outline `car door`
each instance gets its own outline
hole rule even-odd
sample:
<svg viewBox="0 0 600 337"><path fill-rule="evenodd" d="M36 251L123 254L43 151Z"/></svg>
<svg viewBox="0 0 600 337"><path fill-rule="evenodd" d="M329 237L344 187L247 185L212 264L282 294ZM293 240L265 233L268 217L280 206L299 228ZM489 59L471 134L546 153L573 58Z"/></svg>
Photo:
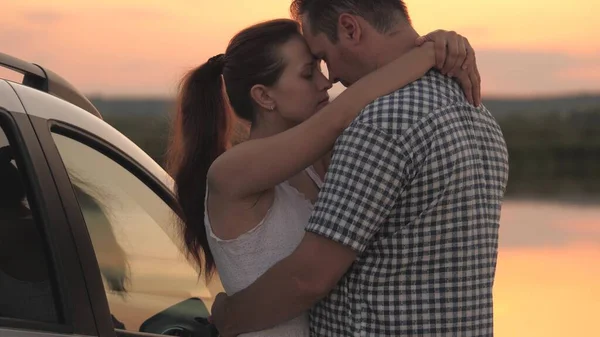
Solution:
<svg viewBox="0 0 600 337"><path fill-rule="evenodd" d="M100 137L92 131L67 122L54 119L50 121L31 115L32 122L54 177L58 184L59 192L76 240L99 330L108 334L104 327L112 328L120 336L151 334L211 336L216 332L206 322L215 294L223 290L217 277L207 284L186 257L179 240L177 209L173 194L163 181L119 147L122 135L109 132Z"/></svg>
<svg viewBox="0 0 600 337"><path fill-rule="evenodd" d="M0 336L97 336L98 332L85 284L82 270L69 225L61 204L56 186L37 138L23 106L10 86L6 81L0 80Z"/></svg>

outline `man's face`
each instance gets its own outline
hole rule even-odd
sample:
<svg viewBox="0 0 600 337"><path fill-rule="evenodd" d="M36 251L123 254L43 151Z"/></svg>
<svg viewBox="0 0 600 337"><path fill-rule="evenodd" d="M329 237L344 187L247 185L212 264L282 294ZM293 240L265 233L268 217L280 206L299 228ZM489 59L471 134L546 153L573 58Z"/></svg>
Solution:
<svg viewBox="0 0 600 337"><path fill-rule="evenodd" d="M346 46L343 39L338 40L335 44L331 42L325 34L321 32L314 34L307 21L303 17L302 24L304 28L304 36L312 54L326 63L329 74L329 80L333 83L339 82L346 87L357 81L365 74L362 70L364 68L362 63L356 52Z"/></svg>

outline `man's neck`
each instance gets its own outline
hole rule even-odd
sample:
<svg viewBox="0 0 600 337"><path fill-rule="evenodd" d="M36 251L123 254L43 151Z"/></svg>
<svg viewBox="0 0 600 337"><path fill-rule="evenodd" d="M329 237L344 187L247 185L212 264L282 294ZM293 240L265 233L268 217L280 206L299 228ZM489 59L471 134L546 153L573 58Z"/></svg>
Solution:
<svg viewBox="0 0 600 337"><path fill-rule="evenodd" d="M374 51L373 60L375 61L373 70L377 69L395 60L415 47L415 41L420 35L415 31L413 27L407 24L402 24L390 32L383 35L379 35L373 42L372 50Z"/></svg>

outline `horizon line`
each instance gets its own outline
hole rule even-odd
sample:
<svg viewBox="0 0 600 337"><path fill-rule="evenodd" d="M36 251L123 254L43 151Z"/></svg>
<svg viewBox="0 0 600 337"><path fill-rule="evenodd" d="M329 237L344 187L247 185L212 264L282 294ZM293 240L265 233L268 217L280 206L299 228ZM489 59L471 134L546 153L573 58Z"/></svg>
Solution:
<svg viewBox="0 0 600 337"><path fill-rule="evenodd" d="M600 90L598 91L568 91L553 93L525 94L494 94L482 95L482 100L544 100L572 98L597 97L600 97ZM177 95L140 94L110 94L94 93L92 94L84 94L88 99L113 100L175 100ZM331 95L332 100L339 95L339 93L336 95Z"/></svg>

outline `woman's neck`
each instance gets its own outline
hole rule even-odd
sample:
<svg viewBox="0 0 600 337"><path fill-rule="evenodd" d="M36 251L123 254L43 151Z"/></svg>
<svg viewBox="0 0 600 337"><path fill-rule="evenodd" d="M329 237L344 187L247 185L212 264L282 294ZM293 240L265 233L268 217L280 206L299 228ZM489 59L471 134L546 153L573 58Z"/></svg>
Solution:
<svg viewBox="0 0 600 337"><path fill-rule="evenodd" d="M278 134L287 130L294 126L290 123L282 119L278 119L276 120L268 120L270 121L261 120L254 122L251 126L249 135L249 139L256 139L269 137Z"/></svg>

